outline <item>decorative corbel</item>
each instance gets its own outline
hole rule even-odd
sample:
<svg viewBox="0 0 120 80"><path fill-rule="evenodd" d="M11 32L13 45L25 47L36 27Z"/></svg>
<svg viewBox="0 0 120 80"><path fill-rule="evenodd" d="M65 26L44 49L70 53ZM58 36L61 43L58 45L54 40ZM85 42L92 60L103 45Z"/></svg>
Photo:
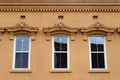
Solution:
<svg viewBox="0 0 120 80"><path fill-rule="evenodd" d="M117 29L116 27L116 31L120 34L120 27L118 27Z"/></svg>
<svg viewBox="0 0 120 80"><path fill-rule="evenodd" d="M35 34L37 33L34 32L32 33L31 34L31 40L34 41L35 41Z"/></svg>
<svg viewBox="0 0 120 80"><path fill-rule="evenodd" d="M2 39L2 35L5 31L5 28L4 27L0 27L0 42Z"/></svg>
<svg viewBox="0 0 120 80"><path fill-rule="evenodd" d="M73 27L73 28L65 25L63 22L58 22L60 23L56 24L55 25L51 27L47 27L43 28L43 31L46 35L46 40L49 41L50 40L52 35L55 35L60 34L61 36L61 34L65 35L69 35L71 38L70 37L71 41L74 41L76 39L74 37L78 30L78 28Z"/></svg>
<svg viewBox="0 0 120 80"><path fill-rule="evenodd" d="M110 41L112 40L111 35L113 34L109 32L107 34L107 40Z"/></svg>
<svg viewBox="0 0 120 80"><path fill-rule="evenodd" d="M46 34L46 40L49 41L51 40L51 36L49 32L47 33Z"/></svg>
<svg viewBox="0 0 120 80"><path fill-rule="evenodd" d="M14 33L13 32L9 32L10 35L9 40L13 40L14 38Z"/></svg>
<svg viewBox="0 0 120 80"><path fill-rule="evenodd" d="M74 35L75 37L75 33L73 32L72 32L70 37L72 42L73 41L75 40Z"/></svg>
<svg viewBox="0 0 120 80"><path fill-rule="evenodd" d="M88 38L88 34L87 33L83 33L83 39L85 42Z"/></svg>

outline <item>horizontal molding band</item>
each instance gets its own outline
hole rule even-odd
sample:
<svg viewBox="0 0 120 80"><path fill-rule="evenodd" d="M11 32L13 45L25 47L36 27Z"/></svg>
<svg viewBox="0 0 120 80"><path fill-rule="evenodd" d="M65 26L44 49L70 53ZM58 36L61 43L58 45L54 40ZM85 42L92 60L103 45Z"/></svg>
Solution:
<svg viewBox="0 0 120 80"><path fill-rule="evenodd" d="M13 9L15 8L2 8L1 10L0 8L0 12L115 12L113 13L118 12L120 12L120 9L88 9L84 8L86 9L82 8L84 9L80 9L78 8L74 9L66 8L68 9L60 8L33 8L35 9L26 8L22 9L24 8Z"/></svg>
<svg viewBox="0 0 120 80"><path fill-rule="evenodd" d="M120 6L120 2L70 2L72 3L68 2L63 2L65 3L61 2L51 2L47 3L46 1L46 3L42 2L44 3L40 2L42 3L0 3L0 6Z"/></svg>

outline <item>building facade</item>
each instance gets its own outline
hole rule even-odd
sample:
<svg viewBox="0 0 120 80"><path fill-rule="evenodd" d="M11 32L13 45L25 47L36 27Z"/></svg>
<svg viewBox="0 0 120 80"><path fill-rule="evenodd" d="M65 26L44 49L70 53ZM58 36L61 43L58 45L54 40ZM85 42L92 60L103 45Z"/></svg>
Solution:
<svg viewBox="0 0 120 80"><path fill-rule="evenodd" d="M52 3L52 1L46 1L46 3L38 3L37 2L24 3L24 1L20 1L19 3L11 3L17 1L1 1L0 6L0 64L1 62L0 69L0 80L58 80L120 80L120 68L119 70L120 64L119 62L120 58L120 44L119 46L120 40L120 5L119 1L111 0L110 2L106 1L96 1L94 0L90 2L86 0L86 1L79 0L78 1L72 0L76 3L72 3L67 1L63 1L62 3L58 3L60 1L55 1L56 3ZM113 1L115 3L109 3Z"/></svg>

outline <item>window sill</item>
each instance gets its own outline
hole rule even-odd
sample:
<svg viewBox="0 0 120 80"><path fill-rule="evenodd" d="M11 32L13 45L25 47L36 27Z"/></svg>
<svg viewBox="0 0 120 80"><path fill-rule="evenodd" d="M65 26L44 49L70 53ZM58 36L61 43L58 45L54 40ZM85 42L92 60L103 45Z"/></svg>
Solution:
<svg viewBox="0 0 120 80"><path fill-rule="evenodd" d="M88 73L110 73L110 71L108 70L89 70Z"/></svg>
<svg viewBox="0 0 120 80"><path fill-rule="evenodd" d="M50 73L71 73L73 71L69 70L50 70Z"/></svg>
<svg viewBox="0 0 120 80"><path fill-rule="evenodd" d="M11 70L10 73L32 73L32 71L30 70Z"/></svg>

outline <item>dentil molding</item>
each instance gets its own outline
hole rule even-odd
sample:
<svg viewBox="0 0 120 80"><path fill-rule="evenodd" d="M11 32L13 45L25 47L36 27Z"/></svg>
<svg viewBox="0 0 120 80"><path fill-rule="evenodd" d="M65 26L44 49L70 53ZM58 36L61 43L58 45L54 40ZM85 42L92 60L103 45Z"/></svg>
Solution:
<svg viewBox="0 0 120 80"><path fill-rule="evenodd" d="M120 12L120 9L116 8L112 9L108 8L110 9L104 8L106 9L95 8L97 9L87 8L73 8L69 7L71 8L0 8L0 12L115 12L113 13L118 12Z"/></svg>

